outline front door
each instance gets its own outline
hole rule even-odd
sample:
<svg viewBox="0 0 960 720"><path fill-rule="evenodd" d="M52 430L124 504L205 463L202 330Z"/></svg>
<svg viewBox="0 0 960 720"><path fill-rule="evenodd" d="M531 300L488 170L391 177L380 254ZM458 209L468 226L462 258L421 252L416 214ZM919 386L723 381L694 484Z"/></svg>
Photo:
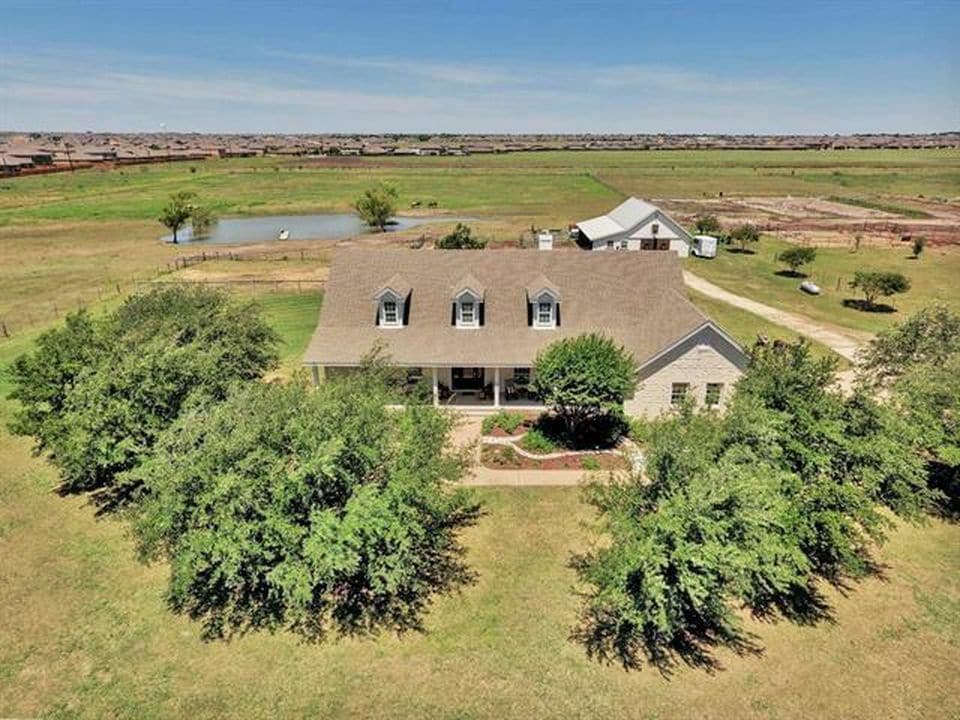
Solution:
<svg viewBox="0 0 960 720"><path fill-rule="evenodd" d="M484 385L484 369L481 367L471 367L465 368L455 366L452 370L451 381L453 391L478 391L483 389Z"/></svg>

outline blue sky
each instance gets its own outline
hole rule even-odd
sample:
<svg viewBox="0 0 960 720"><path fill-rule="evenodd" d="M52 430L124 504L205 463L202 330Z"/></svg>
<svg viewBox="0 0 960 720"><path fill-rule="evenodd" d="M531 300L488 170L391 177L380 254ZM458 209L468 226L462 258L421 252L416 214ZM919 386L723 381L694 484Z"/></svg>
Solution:
<svg viewBox="0 0 960 720"><path fill-rule="evenodd" d="M744 133L922 132L960 129L960 2L630 2L321 3L243 2L0 2L0 22L5 30L0 52L0 129L251 132L719 132Z"/></svg>

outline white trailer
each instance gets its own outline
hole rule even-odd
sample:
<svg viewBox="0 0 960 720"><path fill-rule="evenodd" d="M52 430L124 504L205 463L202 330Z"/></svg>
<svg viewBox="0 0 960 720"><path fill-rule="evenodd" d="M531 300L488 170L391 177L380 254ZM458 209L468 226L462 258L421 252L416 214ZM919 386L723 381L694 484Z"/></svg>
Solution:
<svg viewBox="0 0 960 720"><path fill-rule="evenodd" d="M695 256L703 258L716 258L717 250L718 241L716 237L707 235L697 235L693 237L694 241L692 252Z"/></svg>

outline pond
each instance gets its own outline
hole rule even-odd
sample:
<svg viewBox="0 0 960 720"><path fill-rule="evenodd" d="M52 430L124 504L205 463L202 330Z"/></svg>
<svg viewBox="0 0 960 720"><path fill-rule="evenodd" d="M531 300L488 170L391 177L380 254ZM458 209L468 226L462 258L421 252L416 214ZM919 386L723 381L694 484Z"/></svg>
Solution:
<svg viewBox="0 0 960 720"><path fill-rule="evenodd" d="M285 230L283 240L323 240L332 241L371 232L370 228L355 214L313 214L309 215L285 215L220 219L205 236L194 238L189 224L178 232L178 242L182 244L251 244L280 240L281 232ZM409 217L399 216L392 219L387 231L403 230L430 223L452 222L470 219L466 218L436 216L432 217ZM160 238L166 242L172 242L172 233Z"/></svg>

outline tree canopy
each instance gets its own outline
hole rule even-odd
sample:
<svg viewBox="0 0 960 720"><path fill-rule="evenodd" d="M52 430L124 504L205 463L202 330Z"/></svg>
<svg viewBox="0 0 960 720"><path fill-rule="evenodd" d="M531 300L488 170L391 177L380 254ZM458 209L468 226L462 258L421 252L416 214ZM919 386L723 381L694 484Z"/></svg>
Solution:
<svg viewBox="0 0 960 720"><path fill-rule="evenodd" d="M172 232L172 242L177 243L179 230L191 216L194 206L195 192L183 191L172 195L167 204L162 210L158 220Z"/></svg>
<svg viewBox="0 0 960 720"><path fill-rule="evenodd" d="M637 381L637 365L631 354L605 336L593 333L555 341L537 356L534 365L532 388L563 422L570 438L574 440L592 433L597 422L602 422L607 417L621 413L624 400L634 392Z"/></svg>
<svg viewBox="0 0 960 720"><path fill-rule="evenodd" d="M151 457L128 473L126 480L149 491L134 513L135 536L143 559L169 561L171 569L168 597L171 608L203 623L205 635L215 638L261 629L288 629L311 641L323 640L329 633L350 634L417 629L432 597L471 581L458 533L477 519L479 508L466 488L456 486L469 462L468 455L447 449L454 420L432 407L412 406L401 412L386 408L384 386L364 376L326 383L314 392L297 382L288 385L252 383L237 387L222 403L191 407L161 436Z"/></svg>
<svg viewBox="0 0 960 720"><path fill-rule="evenodd" d="M714 236L721 234L723 230L721 223L715 215L709 214L701 214L696 217L695 222L695 230L697 234L713 235Z"/></svg>
<svg viewBox="0 0 960 720"><path fill-rule="evenodd" d="M851 288L860 290L865 295L865 305L867 309L875 309L879 298L907 292L911 286L909 279L901 273L884 271L857 271L849 284Z"/></svg>
<svg viewBox="0 0 960 720"><path fill-rule="evenodd" d="M222 293L196 288L169 287L130 297L119 309L97 320L82 312L69 317L63 327L42 334L36 350L17 359L11 369L13 396L22 404L11 427L14 432L35 437L38 449L47 453L60 472L64 492L94 492L105 508L113 508L135 496L138 488L118 485L116 475L137 465L149 452L158 434L173 422L185 406L224 398L232 382L257 378L276 363L275 336L251 303L235 303Z"/></svg>
<svg viewBox="0 0 960 720"><path fill-rule="evenodd" d="M394 187L386 184L381 184L366 190L355 202L354 206L361 219L368 225L384 231L388 222L396 211L397 191Z"/></svg>
<svg viewBox="0 0 960 720"><path fill-rule="evenodd" d="M760 239L760 233L756 226L748 223L739 226L732 231L730 237L739 243L741 252L747 252L747 245L756 245Z"/></svg>
<svg viewBox="0 0 960 720"><path fill-rule="evenodd" d="M440 249L482 249L486 247L487 241L474 235L470 227L462 223L458 223L453 231L437 241L436 247Z"/></svg>
<svg viewBox="0 0 960 720"><path fill-rule="evenodd" d="M863 351L858 368L862 379L867 380L870 384L881 385L899 377L915 366L925 364L942 364L953 355L960 354L960 315L943 305L935 304L922 309L903 322L878 334Z"/></svg>
<svg viewBox="0 0 960 720"><path fill-rule="evenodd" d="M818 578L838 583L873 571L870 549L882 540L889 521L878 505L912 520L931 507L937 495L927 487L923 463L914 450L910 435L900 415L859 392L848 398L835 389L834 362L813 359L806 344L758 344L725 416L689 408L653 424L647 448L646 477L631 473L588 488L587 499L598 509L605 541L573 561L587 589L574 635L593 656L634 666L644 659L666 668L678 657L696 664L712 664L711 647L720 643L747 650L753 646L739 624L735 608L742 605L761 615L778 615L807 622L823 617L824 602L815 585Z"/></svg>
<svg viewBox="0 0 960 720"><path fill-rule="evenodd" d="M816 248L810 247L793 246L782 252L778 255L778 260L788 266L790 272L795 275L799 274L799 269L804 265L812 263L816 257Z"/></svg>

